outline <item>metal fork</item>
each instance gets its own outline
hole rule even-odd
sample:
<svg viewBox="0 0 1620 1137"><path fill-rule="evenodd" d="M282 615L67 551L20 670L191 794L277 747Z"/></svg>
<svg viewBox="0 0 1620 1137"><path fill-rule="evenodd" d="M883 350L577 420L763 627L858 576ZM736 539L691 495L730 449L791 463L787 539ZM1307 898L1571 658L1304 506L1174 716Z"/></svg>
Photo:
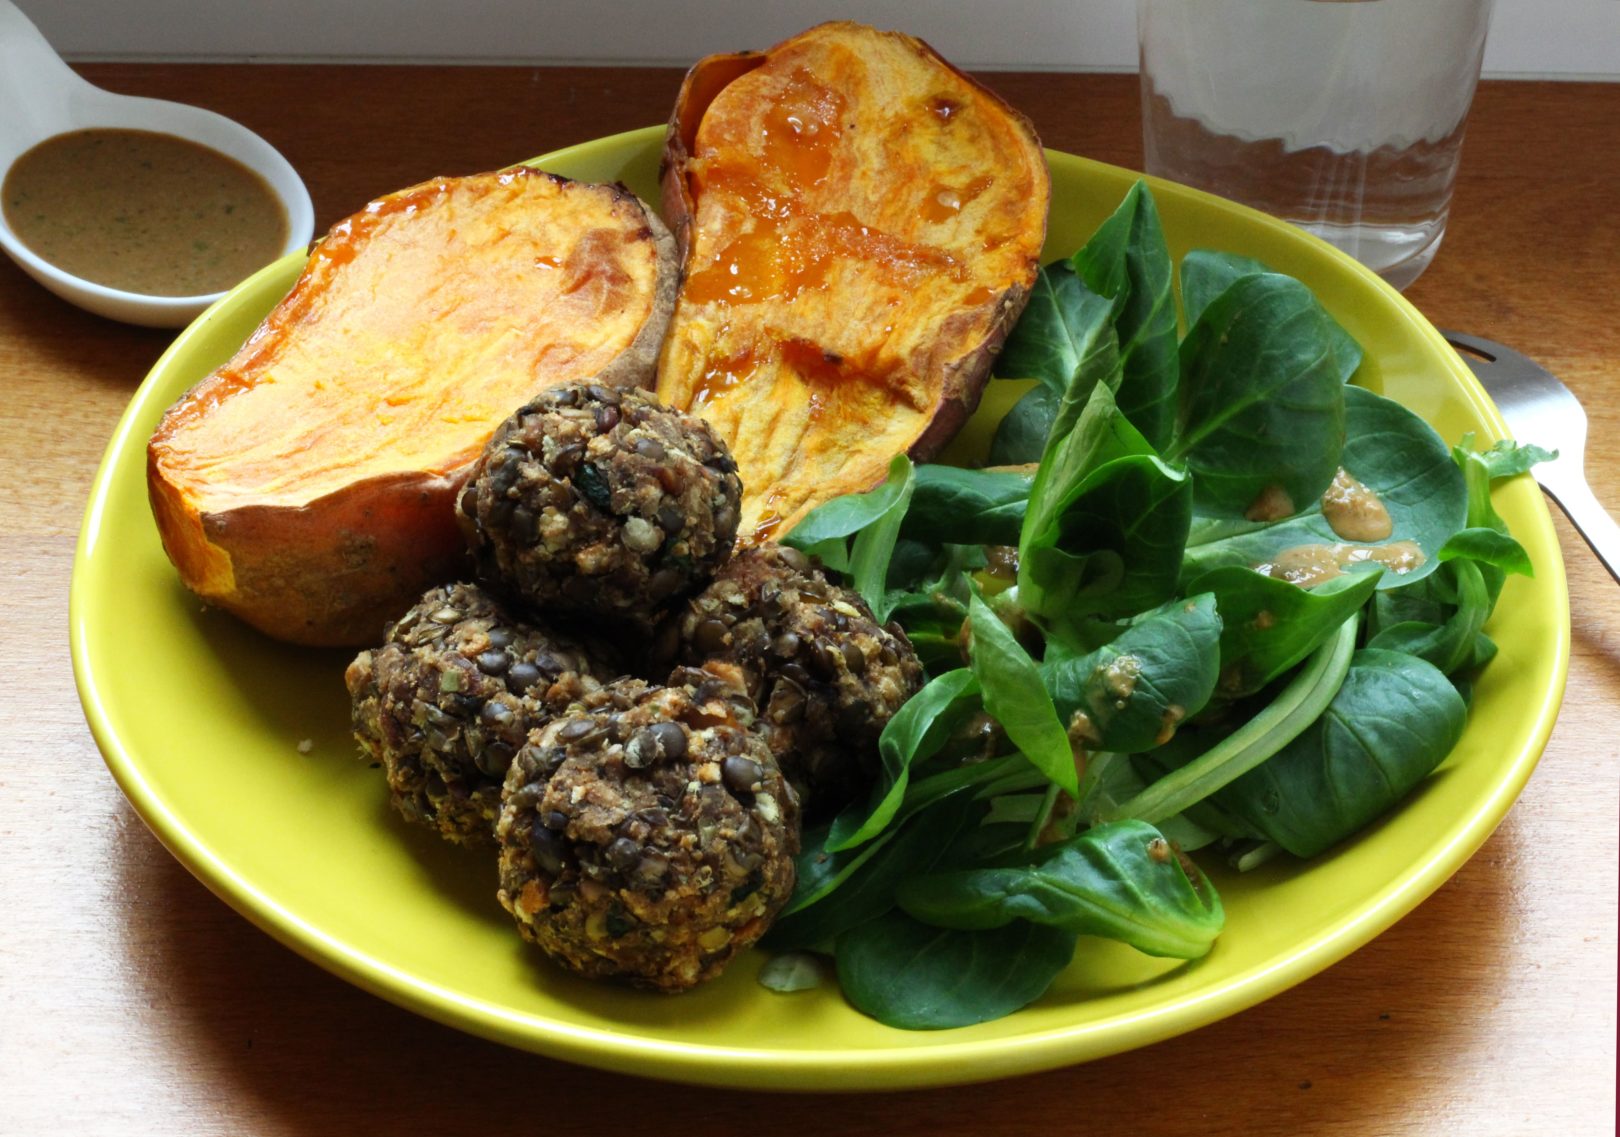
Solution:
<svg viewBox="0 0 1620 1137"><path fill-rule="evenodd" d="M1620 527L1594 496L1584 475L1584 450L1587 431L1587 416L1575 395L1544 367L1512 349L1488 339L1445 330L1441 334L1455 348L1496 403L1517 441L1557 451L1557 459L1536 465L1531 471L1544 490L1559 506L1618 583L1620 580Z"/></svg>

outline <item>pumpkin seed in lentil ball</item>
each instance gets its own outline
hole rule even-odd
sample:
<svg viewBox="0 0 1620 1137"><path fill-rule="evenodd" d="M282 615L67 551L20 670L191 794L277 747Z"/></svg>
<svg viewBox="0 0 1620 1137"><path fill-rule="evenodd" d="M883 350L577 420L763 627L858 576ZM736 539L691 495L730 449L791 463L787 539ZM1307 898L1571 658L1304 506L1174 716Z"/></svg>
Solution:
<svg viewBox="0 0 1620 1137"><path fill-rule="evenodd" d="M484 580L499 581L536 610L603 619L634 628L650 628L658 608L701 586L731 552L738 522L741 485L732 458L704 420L663 406L639 390L580 384L550 388L511 416L493 435L457 502L457 516Z"/></svg>
<svg viewBox="0 0 1620 1137"><path fill-rule="evenodd" d="M672 993L712 978L762 934L792 891L798 839L798 803L764 741L751 728L755 714L737 670L721 664L711 670L679 669L664 688L626 678L589 695L533 736L514 761L505 786L497 833L501 848L499 900L513 916L522 935L567 969L589 976L619 979Z"/></svg>
<svg viewBox="0 0 1620 1137"><path fill-rule="evenodd" d="M387 630L383 646L358 654L344 676L353 702L352 725L364 757L384 766L393 805L407 820L432 828L451 841L472 844L492 843L501 787L515 754L534 730L578 698L612 679L617 672L592 649L517 619L476 585L462 583L434 588Z"/></svg>

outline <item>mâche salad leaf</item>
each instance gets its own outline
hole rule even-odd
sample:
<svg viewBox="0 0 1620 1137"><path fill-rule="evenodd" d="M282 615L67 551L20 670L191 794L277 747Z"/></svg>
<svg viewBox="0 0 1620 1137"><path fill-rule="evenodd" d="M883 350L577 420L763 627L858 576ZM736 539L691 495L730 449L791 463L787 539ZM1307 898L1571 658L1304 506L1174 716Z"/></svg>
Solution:
<svg viewBox="0 0 1620 1137"><path fill-rule="evenodd" d="M1090 616L1123 616L1163 602L1173 596L1192 514L1192 487L1186 473L1161 459L1117 408L1110 387L1097 385L1072 420L1060 413L1053 435L1034 480L1019 539L1018 591L1023 610L1037 621L1066 622Z"/></svg>
<svg viewBox="0 0 1620 1137"><path fill-rule="evenodd" d="M1310 858L1356 831L1399 801L1453 749L1466 721L1465 703L1441 670L1423 660L1402 652L1366 649L1353 656L1346 678L1324 713L1277 754L1215 795L1218 803L1297 856Z"/></svg>
<svg viewBox="0 0 1620 1137"><path fill-rule="evenodd" d="M923 923L895 909L841 934L836 943L837 974L847 998L858 1009L885 1024L905 1029L945 1029L998 1019L1025 1006L1043 994L1072 957L1077 933L1022 921L983 931L962 931Z"/></svg>
<svg viewBox="0 0 1620 1137"><path fill-rule="evenodd" d="M1335 478L1345 437L1343 385L1332 322L1312 293L1298 281L1274 272L1240 276L1208 302L1181 343L1180 411L1176 435L1165 457L1186 462L1194 476L1195 495L1201 515L1237 519L1273 514L1280 517L1321 496Z"/></svg>
<svg viewBox="0 0 1620 1137"><path fill-rule="evenodd" d="M1096 826L1061 843L1045 846L1027 863L959 870L913 877L897 889L898 905L914 918L942 927L979 930L1001 927L1018 920L1119 940L1149 955L1191 959L1206 954L1225 924L1221 902L1201 873L1176 857L1170 843L1150 824L1129 820Z"/></svg>
<svg viewBox="0 0 1620 1137"><path fill-rule="evenodd" d="M1054 433L1063 401L1082 406L1095 385L1103 381L1116 388L1118 408L1151 444L1162 447L1173 431L1179 366L1177 355L1177 316L1173 294L1173 268L1151 193L1139 182L1116 210L1074 256L1042 268L1027 311L1014 329L995 369L998 375L1041 380L1001 422L990 453L993 465L1036 462Z"/></svg>
<svg viewBox="0 0 1620 1137"><path fill-rule="evenodd" d="M1034 477L1033 469L969 469L939 465L917 467L912 501L902 520L901 535L935 543L998 545L1016 545Z"/></svg>
<svg viewBox="0 0 1620 1137"><path fill-rule="evenodd" d="M1281 554L1306 547L1366 544L1399 554L1405 541L1416 547L1417 554L1398 572L1386 572L1377 587L1394 588L1420 579L1436 568L1440 549L1467 522L1468 486L1448 447L1426 423L1398 403L1355 386L1341 388L1345 412L1346 435L1340 466L1375 495L1392 519L1389 539L1363 543L1341 538L1324 509L1320 495L1299 503L1299 512L1278 518L1229 519L1200 515L1192 523L1184 565L1184 583L1214 568L1230 565L1251 567L1275 563ZM1381 563L1372 556L1346 562L1346 571L1371 571Z"/></svg>
<svg viewBox="0 0 1620 1137"><path fill-rule="evenodd" d="M826 566L848 574L855 589L870 606L879 622L887 620L892 606L886 587L889 566L915 486L915 470L908 457L898 454L891 463L886 480L872 491L832 499L808 513L783 542L820 558Z"/></svg>
<svg viewBox="0 0 1620 1137"><path fill-rule="evenodd" d="M1114 302L1113 322L1121 368L1116 401L1121 411L1150 443L1161 448L1169 439L1174 428L1179 373L1177 315L1173 292L1173 264L1165 243L1155 202L1144 184L1139 182L1128 192L1123 202L1069 262L1089 290Z"/></svg>
<svg viewBox="0 0 1620 1137"><path fill-rule="evenodd" d="M1242 255L1211 250L1192 250L1182 261L1180 274L1183 300L1189 325L1196 322L1210 303L1240 277L1271 272L1262 262ZM1363 354L1361 347L1337 321L1328 316L1330 337L1338 370L1343 381L1349 382L1359 367Z"/></svg>
<svg viewBox="0 0 1620 1137"><path fill-rule="evenodd" d="M1484 629L1508 576L1533 569L1489 501L1492 481L1522 474L1547 453L1503 442L1480 453L1469 438L1450 448L1415 413L1354 384L1362 349L1303 284L1243 255L1201 249L1172 262L1150 192L1139 184L1079 251L1044 268L996 373L1038 382L1001 421L987 470L920 466L898 458L882 487L822 505L786 539L848 575L871 606L904 628L933 678L885 724L869 793L804 835L797 890L765 943L778 949L829 952L850 1003L888 1025L939 1030L1008 1015L1042 995L1084 935L1112 938L1149 954L1192 959L1207 953L1225 926L1220 896L1186 851L1224 852L1241 869L1274 855L1317 856L1394 808L1446 758L1463 730L1470 679L1496 651Z"/></svg>
<svg viewBox="0 0 1620 1137"><path fill-rule="evenodd" d="M1150 749L1168 740L1185 720L1203 709L1214 692L1220 672L1222 623L1213 594L1206 594L1169 602L1134 618L1117 637L1083 655L1069 655L1062 645L1050 645L1040 671L1059 714L1069 730L1094 750L1133 752Z"/></svg>
<svg viewBox="0 0 1620 1137"><path fill-rule="evenodd" d="M999 722L1013 745L1052 783L1072 796L1078 796L1078 780L1071 743L1035 664L1010 630L975 592L970 602L969 617L972 636L970 659L972 672L981 693L984 710Z"/></svg>

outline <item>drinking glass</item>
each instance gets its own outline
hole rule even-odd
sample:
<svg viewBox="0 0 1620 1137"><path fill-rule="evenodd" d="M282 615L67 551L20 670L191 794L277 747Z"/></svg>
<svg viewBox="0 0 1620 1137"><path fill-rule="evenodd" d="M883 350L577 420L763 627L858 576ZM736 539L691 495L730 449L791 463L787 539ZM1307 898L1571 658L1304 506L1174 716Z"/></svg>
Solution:
<svg viewBox="0 0 1620 1137"><path fill-rule="evenodd" d="M1312 231L1358 259L1400 289L1412 283L1432 261L1443 237L1469 109L1479 74L1493 0L1138 0L1146 171L1260 208Z"/></svg>

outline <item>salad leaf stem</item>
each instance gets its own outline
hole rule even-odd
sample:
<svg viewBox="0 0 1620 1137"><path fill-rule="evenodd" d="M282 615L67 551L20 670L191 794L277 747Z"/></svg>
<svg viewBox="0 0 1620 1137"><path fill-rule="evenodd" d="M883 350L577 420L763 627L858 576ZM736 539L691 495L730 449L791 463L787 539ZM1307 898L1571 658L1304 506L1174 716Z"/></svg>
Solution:
<svg viewBox="0 0 1620 1137"><path fill-rule="evenodd" d="M1268 862L1284 850L1274 841L1266 840L1252 845L1231 857L1229 862L1232 868L1241 873L1250 871Z"/></svg>
<svg viewBox="0 0 1620 1137"><path fill-rule="evenodd" d="M980 798L990 798L1000 795L1028 791L1039 790L1050 783L1046 778L1029 768L1026 761L1022 768L1016 768L996 779L980 786L976 791L976 796Z"/></svg>
<svg viewBox="0 0 1620 1137"><path fill-rule="evenodd" d="M1348 618L1325 644L1317 650L1272 703L1228 737L1186 765L1163 777L1110 812L1110 819L1133 818L1154 823L1184 811L1274 755L1302 732L1325 711L1345 679L1354 651L1359 615Z"/></svg>
<svg viewBox="0 0 1620 1137"><path fill-rule="evenodd" d="M1059 790L1058 785L1052 784L1047 787L1039 806L1029 826L1023 846L1026 851L1034 850L1043 831L1051 820L1057 801Z"/></svg>
<svg viewBox="0 0 1620 1137"><path fill-rule="evenodd" d="M979 797L997 794L1038 787L1047 783L1047 779L1032 769L1023 754L1014 753L997 758L954 768L912 782L906 790L894 820L902 820L919 810L967 788L976 787Z"/></svg>

